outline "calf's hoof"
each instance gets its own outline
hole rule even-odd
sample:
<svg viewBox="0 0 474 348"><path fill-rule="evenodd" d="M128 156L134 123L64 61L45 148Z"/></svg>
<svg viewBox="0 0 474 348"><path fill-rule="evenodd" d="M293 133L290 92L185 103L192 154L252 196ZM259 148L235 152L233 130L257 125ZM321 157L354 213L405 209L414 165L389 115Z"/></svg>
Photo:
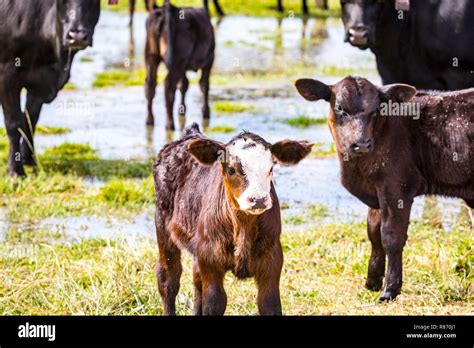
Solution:
<svg viewBox="0 0 474 348"><path fill-rule="evenodd" d="M146 125L149 126L154 126L154 117L149 115L148 116L146 120Z"/></svg>
<svg viewBox="0 0 474 348"><path fill-rule="evenodd" d="M378 291L382 288L383 282L383 278L367 278L365 286L368 290L373 291Z"/></svg>

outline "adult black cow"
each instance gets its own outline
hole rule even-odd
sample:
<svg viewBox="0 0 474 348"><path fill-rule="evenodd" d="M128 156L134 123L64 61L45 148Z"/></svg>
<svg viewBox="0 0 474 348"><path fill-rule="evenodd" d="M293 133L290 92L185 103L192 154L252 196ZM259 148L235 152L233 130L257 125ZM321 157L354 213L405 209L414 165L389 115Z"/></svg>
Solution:
<svg viewBox="0 0 474 348"><path fill-rule="evenodd" d="M100 0L0 0L0 71L0 99L3 109L6 128L10 143L9 151L8 174L13 175L25 176L23 164L35 165L34 155L33 136L36 124L43 104L51 102L69 79L72 61L77 52L91 45L95 26L98 22L100 11ZM23 87L27 92L25 113L21 110L20 94Z"/></svg>
<svg viewBox="0 0 474 348"><path fill-rule="evenodd" d="M406 83L421 89L452 90L474 87L474 51L472 47L474 40L474 0L411 0L387 0L383 1L349 0L341 0L342 18L346 33L346 41L362 49L370 48L376 56L377 68L384 84L399 83Z"/></svg>

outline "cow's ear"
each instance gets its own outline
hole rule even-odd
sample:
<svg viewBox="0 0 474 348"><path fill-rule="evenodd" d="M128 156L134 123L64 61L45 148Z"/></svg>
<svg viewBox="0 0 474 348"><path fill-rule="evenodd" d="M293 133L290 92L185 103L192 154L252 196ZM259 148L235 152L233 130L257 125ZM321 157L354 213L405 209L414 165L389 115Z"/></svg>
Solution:
<svg viewBox="0 0 474 348"><path fill-rule="evenodd" d="M417 92L416 88L410 85L404 84L391 84L380 87L380 91L381 95L384 99L397 101L402 102L407 102L411 100L415 96Z"/></svg>
<svg viewBox="0 0 474 348"><path fill-rule="evenodd" d="M276 143L271 146L271 152L273 156L280 164L287 165L296 165L310 153L313 145L306 141L283 140Z"/></svg>
<svg viewBox="0 0 474 348"><path fill-rule="evenodd" d="M331 96L332 92L330 87L322 82L316 80L310 79L300 79L295 82L295 86L300 94L302 96L306 99L310 101L316 101L322 99L328 101L330 101Z"/></svg>
<svg viewBox="0 0 474 348"><path fill-rule="evenodd" d="M209 166L213 164L220 158L225 158L225 150L223 146L219 143L210 139L198 138L190 141L187 147L192 156L201 164Z"/></svg>

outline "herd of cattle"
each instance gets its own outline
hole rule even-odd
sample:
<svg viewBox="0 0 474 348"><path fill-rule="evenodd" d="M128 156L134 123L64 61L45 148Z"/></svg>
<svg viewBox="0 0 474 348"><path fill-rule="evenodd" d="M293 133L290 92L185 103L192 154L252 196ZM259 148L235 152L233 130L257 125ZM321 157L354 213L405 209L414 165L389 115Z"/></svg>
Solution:
<svg viewBox="0 0 474 348"><path fill-rule="evenodd" d="M407 237L411 206L416 196L427 194L461 198L474 209L474 20L474 2L469 0L435 0L429 1L411 0L360 1L341 0L342 16L347 41L354 46L373 51L384 86L378 87L362 77L347 77L332 86L313 79L299 79L295 84L298 92L309 101L325 100L330 103L328 122L340 162L342 185L368 207L367 229L372 248L366 285L371 290L379 291L386 280L380 300L393 300L400 294L402 283L402 253ZM156 228L159 250L157 281L166 314L175 314L175 300L180 286L181 250L188 250L194 257L195 314L223 315L227 302L223 282L224 274L230 270L239 278L254 277L258 288L258 307L261 315L281 314L279 285L283 256L279 238L281 230L280 208L272 179L273 164L295 165L311 152L311 144L304 141L283 140L273 144L250 132L243 132L225 144L209 139L194 124L185 129L180 139L165 146L158 155L153 167L156 198ZM100 12L100 0L0 0L0 96L9 142L8 171L10 175L25 176L23 165L35 165L33 134L43 103L51 102L69 79L72 61L78 51L90 46ZM209 78L214 58L215 38L207 8L177 8L165 0L163 6L157 6L154 1L145 0L148 11L145 60L147 73L145 88L148 105L147 125L154 124L152 108L158 65L163 61L169 71L164 82L168 129L174 129L173 106L177 87L182 95L180 113L185 114L185 94L188 88L186 70L202 71L200 86L204 95L203 118L210 118L208 102ZM20 95L23 88L27 91L25 111L21 109ZM214 0L218 12L223 14L218 0Z"/></svg>

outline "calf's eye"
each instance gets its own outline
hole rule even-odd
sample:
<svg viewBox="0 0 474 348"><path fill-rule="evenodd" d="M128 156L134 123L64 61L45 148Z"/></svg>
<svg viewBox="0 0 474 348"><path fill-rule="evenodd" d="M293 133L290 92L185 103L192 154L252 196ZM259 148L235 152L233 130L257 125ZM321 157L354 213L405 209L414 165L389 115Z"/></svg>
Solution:
<svg viewBox="0 0 474 348"><path fill-rule="evenodd" d="M227 169L227 171L228 175L233 176L231 175L235 175L236 171L235 170L232 166L228 166Z"/></svg>

